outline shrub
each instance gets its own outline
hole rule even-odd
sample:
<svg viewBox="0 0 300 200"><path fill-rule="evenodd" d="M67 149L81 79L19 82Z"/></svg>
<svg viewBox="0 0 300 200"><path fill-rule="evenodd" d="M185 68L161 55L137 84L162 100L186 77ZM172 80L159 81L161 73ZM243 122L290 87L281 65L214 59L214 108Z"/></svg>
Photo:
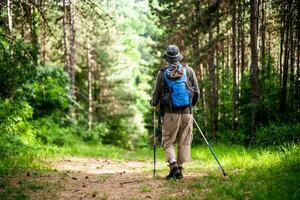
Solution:
<svg viewBox="0 0 300 200"><path fill-rule="evenodd" d="M33 111L32 107L26 102L18 100L14 101L10 99L0 99L0 170L3 170L3 166L9 168L16 163L19 158L26 159L32 149L29 145L34 142L34 135L30 125L27 120L31 118Z"/></svg>
<svg viewBox="0 0 300 200"><path fill-rule="evenodd" d="M258 128L256 136L256 144L271 145L276 145L285 143L290 142L298 142L300 139L300 123L281 123L277 122L279 123L271 123L267 126L262 127Z"/></svg>
<svg viewBox="0 0 300 200"><path fill-rule="evenodd" d="M35 112L34 113L34 117L36 118L40 116L50 115L54 112L65 112L68 110L71 99L69 95L70 94L69 79L68 75L64 72L62 68L53 66L38 66L37 69L37 74L36 81L28 83L23 87L26 98L29 102L34 108Z"/></svg>
<svg viewBox="0 0 300 200"><path fill-rule="evenodd" d="M109 130L103 137L102 140L104 144L112 144L120 147L129 148L129 149L134 147L131 141L130 136L131 131L134 132L133 127L132 129L132 124L128 123L129 122L125 119L117 118L108 122Z"/></svg>
<svg viewBox="0 0 300 200"><path fill-rule="evenodd" d="M43 145L55 145L60 146L60 147L64 145L66 141L66 138L68 138L68 135L74 135L76 131L76 129L72 126L68 126L64 127L56 120L56 116L54 115L53 115L45 117L41 117L33 121L32 121L35 131L35 137L38 142Z"/></svg>
<svg viewBox="0 0 300 200"><path fill-rule="evenodd" d="M83 131L85 134L82 136L84 141L89 142L101 143L102 141L102 137L107 134L108 134L108 130L109 132L107 125L103 123L96 123L98 124L93 124L92 130L90 131Z"/></svg>

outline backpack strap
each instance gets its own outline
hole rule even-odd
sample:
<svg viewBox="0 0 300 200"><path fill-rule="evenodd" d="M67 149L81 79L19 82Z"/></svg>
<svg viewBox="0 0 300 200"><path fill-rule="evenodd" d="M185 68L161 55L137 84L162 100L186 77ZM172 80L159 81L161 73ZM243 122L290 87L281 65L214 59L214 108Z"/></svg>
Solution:
<svg viewBox="0 0 300 200"><path fill-rule="evenodd" d="M186 68L187 78L187 86L189 87L189 91L191 88L191 91L193 87L192 86L192 77L190 76L190 72L188 64L187 63L184 67ZM190 114L192 114L192 101L193 97L191 96L194 94L191 94L190 97L190 103L189 108L190 110Z"/></svg>
<svg viewBox="0 0 300 200"><path fill-rule="evenodd" d="M191 80L190 72L188 64L187 64L183 67L185 67L187 72L187 76L188 82L189 80L191 84L192 82L192 78Z"/></svg>
<svg viewBox="0 0 300 200"><path fill-rule="evenodd" d="M164 79L164 74L167 69L170 66L168 65L163 67L159 70L162 74L162 80L161 80L163 84L163 88L162 89L163 93L162 96L159 101L159 113L158 111L159 117L163 117L164 115L164 108L166 104L166 94L171 91L170 90L167 83L166 82L165 77Z"/></svg>
<svg viewBox="0 0 300 200"><path fill-rule="evenodd" d="M167 87L169 91L169 88L167 84L164 76L165 72L166 71L168 66L164 66L166 67L162 67L160 70L162 74L163 89L163 93L167 92L166 91L166 89Z"/></svg>
<svg viewBox="0 0 300 200"><path fill-rule="evenodd" d="M169 65L165 67L163 73L162 77L163 79L164 86L163 91L163 100L165 105L167 103L169 106L169 111L172 112L172 98L170 97L172 90L170 86L168 84L166 78L167 74L166 76L166 71L169 66ZM166 93L165 88L168 88L168 90ZM168 99L168 103L167 101Z"/></svg>

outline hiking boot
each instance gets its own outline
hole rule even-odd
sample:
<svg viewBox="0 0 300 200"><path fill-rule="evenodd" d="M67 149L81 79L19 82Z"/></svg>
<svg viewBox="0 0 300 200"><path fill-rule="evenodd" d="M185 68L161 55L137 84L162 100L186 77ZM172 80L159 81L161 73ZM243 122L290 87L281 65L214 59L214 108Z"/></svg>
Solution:
<svg viewBox="0 0 300 200"><path fill-rule="evenodd" d="M180 174L180 172L178 166L177 165L175 166L170 166L170 171L169 175L166 176L166 179L169 180L173 178L176 178L177 180L177 178Z"/></svg>
<svg viewBox="0 0 300 200"><path fill-rule="evenodd" d="M178 168L179 172L176 177L178 179L182 179L183 177L183 173L182 175L183 168L179 166Z"/></svg>

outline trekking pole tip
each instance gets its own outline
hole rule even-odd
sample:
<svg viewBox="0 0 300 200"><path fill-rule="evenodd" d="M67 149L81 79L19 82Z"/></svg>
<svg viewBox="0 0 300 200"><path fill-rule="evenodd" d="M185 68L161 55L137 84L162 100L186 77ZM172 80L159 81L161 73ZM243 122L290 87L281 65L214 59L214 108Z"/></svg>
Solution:
<svg viewBox="0 0 300 200"><path fill-rule="evenodd" d="M229 179L228 175L227 175L224 171L223 176L225 179Z"/></svg>

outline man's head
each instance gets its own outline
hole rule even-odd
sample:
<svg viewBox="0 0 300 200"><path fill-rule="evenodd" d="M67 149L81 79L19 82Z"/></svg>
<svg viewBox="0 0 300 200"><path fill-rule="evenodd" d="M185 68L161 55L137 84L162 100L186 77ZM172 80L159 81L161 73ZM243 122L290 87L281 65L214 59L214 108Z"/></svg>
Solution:
<svg viewBox="0 0 300 200"><path fill-rule="evenodd" d="M179 62L183 59L183 57L180 53L179 48L175 45L169 45L165 52L163 56L164 60L169 63L172 64Z"/></svg>

